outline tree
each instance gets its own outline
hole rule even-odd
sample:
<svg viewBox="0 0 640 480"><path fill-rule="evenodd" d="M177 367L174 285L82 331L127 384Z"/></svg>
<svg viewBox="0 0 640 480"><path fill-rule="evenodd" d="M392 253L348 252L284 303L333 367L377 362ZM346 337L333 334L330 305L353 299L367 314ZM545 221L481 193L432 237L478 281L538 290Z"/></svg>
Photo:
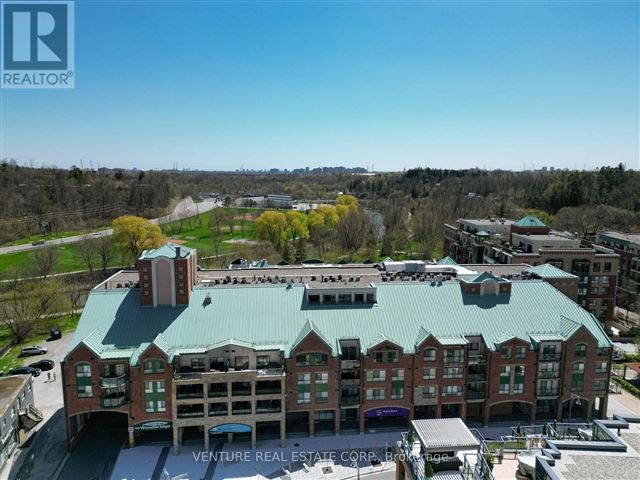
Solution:
<svg viewBox="0 0 640 480"><path fill-rule="evenodd" d="M82 282L75 279L71 281L71 283L67 284L67 295L69 302L70 307L72 314L76 313L79 303L83 293L82 286Z"/></svg>
<svg viewBox="0 0 640 480"><path fill-rule="evenodd" d="M223 226L225 222L225 210L222 208L214 208L211 212L209 218L209 229L211 233L211 239L214 252L214 256L218 257L220 246L224 239Z"/></svg>
<svg viewBox="0 0 640 480"><path fill-rule="evenodd" d="M350 195L339 195L336 199L336 210L339 216L342 217L351 211L358 210L360 208L358 200L354 196Z"/></svg>
<svg viewBox="0 0 640 480"><path fill-rule="evenodd" d="M161 246L166 241L158 225L153 224L148 220L143 218L130 215L126 215L117 218L112 222L113 230L113 239L116 246L123 252L129 255L131 260L135 261L143 250Z"/></svg>
<svg viewBox="0 0 640 480"><path fill-rule="evenodd" d="M282 248L282 260L288 264L292 264L292 251L290 242L286 241L285 241Z"/></svg>
<svg viewBox="0 0 640 480"><path fill-rule="evenodd" d="M21 272L15 272L11 279L5 286L4 301L0 303L0 323L8 329L14 344L20 343L29 337L40 321L52 313L65 308L63 301L64 297L60 295L61 286L58 282L51 280L40 280L32 281L24 279Z"/></svg>
<svg viewBox="0 0 640 480"><path fill-rule="evenodd" d="M296 264L300 264L307 259L307 248L306 244L308 243L302 238L298 240L295 250L295 256L294 261Z"/></svg>
<svg viewBox="0 0 640 480"><path fill-rule="evenodd" d="M363 244L367 236L371 231L372 227L370 219L366 214L358 210L351 210L341 218L336 227L336 236L341 247L346 250L351 258Z"/></svg>
<svg viewBox="0 0 640 480"><path fill-rule="evenodd" d="M307 219L307 223L310 235L310 242L317 247L319 256L323 258L328 244L334 236L333 232L339 220L336 208L332 206L322 206L308 213Z"/></svg>
<svg viewBox="0 0 640 480"><path fill-rule="evenodd" d="M54 268L58 260L59 256L56 246L50 245L52 246L47 246L36 249L34 255L39 274L44 278L45 280Z"/></svg>
<svg viewBox="0 0 640 480"><path fill-rule="evenodd" d="M265 211L255 220L255 231L257 238L269 241L278 251L286 240L287 232L287 221L285 213L274 211Z"/></svg>
<svg viewBox="0 0 640 480"><path fill-rule="evenodd" d="M426 260L434 259L436 249L442 243L442 223L439 217L435 213L433 209L423 207L417 209L411 219L411 227L412 237L419 247L422 258Z"/></svg>
<svg viewBox="0 0 640 480"><path fill-rule="evenodd" d="M107 236L103 236L98 240L96 240L96 247L97 251L100 261L101 268L103 272L107 270L111 261L115 255L115 250L113 241L111 237Z"/></svg>
<svg viewBox="0 0 640 480"><path fill-rule="evenodd" d="M98 257L98 251L95 239L88 235L84 235L81 241L77 243L77 248L90 273L92 273L96 261Z"/></svg>
<svg viewBox="0 0 640 480"><path fill-rule="evenodd" d="M309 237L309 230L307 226L307 215L301 212L295 211L288 211L286 214L287 225L291 239L295 242L299 238L305 239Z"/></svg>

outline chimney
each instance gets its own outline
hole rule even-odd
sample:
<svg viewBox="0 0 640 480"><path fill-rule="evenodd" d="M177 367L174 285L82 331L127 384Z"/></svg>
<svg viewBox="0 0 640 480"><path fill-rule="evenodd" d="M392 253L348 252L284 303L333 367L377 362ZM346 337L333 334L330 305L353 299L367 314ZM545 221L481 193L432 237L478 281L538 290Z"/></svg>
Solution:
<svg viewBox="0 0 640 480"><path fill-rule="evenodd" d="M176 258L180 258L181 248L180 246L176 246L176 250L175 248L176 254Z"/></svg>

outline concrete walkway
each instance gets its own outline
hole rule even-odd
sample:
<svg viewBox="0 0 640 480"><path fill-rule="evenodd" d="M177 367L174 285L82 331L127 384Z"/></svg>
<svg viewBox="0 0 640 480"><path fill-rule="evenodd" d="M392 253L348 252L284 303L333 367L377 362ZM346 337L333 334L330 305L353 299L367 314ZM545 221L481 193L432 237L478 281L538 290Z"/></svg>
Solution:
<svg viewBox="0 0 640 480"><path fill-rule="evenodd" d="M166 470L171 476L186 474L191 478L202 478L206 480L277 478L285 474L283 468L291 473L291 479L343 479L357 476L359 467L360 475L383 472L395 468L394 456L386 454L386 447L393 449L400 438L400 430L391 432L287 439L283 448L277 440L258 441L256 449L251 449L249 443L230 443L216 446L210 451L203 450L201 446L184 446L178 456L170 453L162 465L166 446L141 446L121 451L110 479L119 480L134 478L153 478L157 472ZM380 461L379 465L373 466L371 461L376 459Z"/></svg>

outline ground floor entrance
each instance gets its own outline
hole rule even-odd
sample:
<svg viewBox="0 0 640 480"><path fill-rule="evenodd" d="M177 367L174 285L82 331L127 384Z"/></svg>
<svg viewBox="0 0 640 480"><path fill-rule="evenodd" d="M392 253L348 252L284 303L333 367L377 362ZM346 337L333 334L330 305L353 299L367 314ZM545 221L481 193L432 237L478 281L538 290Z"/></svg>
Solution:
<svg viewBox="0 0 640 480"><path fill-rule="evenodd" d="M343 433L355 433L359 432L360 428L359 417L360 419L360 409L356 406L357 407L343 408L340 411L340 431Z"/></svg>
<svg viewBox="0 0 640 480"><path fill-rule="evenodd" d="M495 404L489 407L489 422L519 422L528 423L531 421L532 407L529 403L521 402L502 402L504 403Z"/></svg>
<svg viewBox="0 0 640 480"><path fill-rule="evenodd" d="M365 432L379 432L408 427L409 409L401 407L382 407L365 411L364 416L364 428Z"/></svg>
<svg viewBox="0 0 640 480"><path fill-rule="evenodd" d="M309 412L286 412L286 437L300 437L309 435Z"/></svg>
<svg viewBox="0 0 640 480"><path fill-rule="evenodd" d="M414 406L414 419L428 419L437 418L437 405L424 405L420 406Z"/></svg>

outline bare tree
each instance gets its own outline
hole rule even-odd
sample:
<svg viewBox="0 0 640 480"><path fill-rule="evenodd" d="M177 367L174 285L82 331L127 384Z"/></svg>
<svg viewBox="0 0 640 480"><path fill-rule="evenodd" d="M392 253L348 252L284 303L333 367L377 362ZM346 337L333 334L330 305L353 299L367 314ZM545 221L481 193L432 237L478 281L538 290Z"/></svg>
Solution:
<svg viewBox="0 0 640 480"><path fill-rule="evenodd" d="M102 271L106 271L111 261L114 257L116 253L114 245L110 237L105 236L96 241L96 245Z"/></svg>
<svg viewBox="0 0 640 480"><path fill-rule="evenodd" d="M81 241L77 243L77 248L90 273L92 273L95 264L98 257L98 250L95 239L88 235L84 235Z"/></svg>
<svg viewBox="0 0 640 480"><path fill-rule="evenodd" d="M214 256L218 257L221 244L223 242L224 238L223 226L225 222L225 211L221 208L214 208L211 212L209 218L209 227L211 234L212 244L214 252Z"/></svg>
<svg viewBox="0 0 640 480"><path fill-rule="evenodd" d="M434 258L434 254L437 247L441 242L442 238L442 222L440 217L430 207L420 207L413 215L411 221L412 236L414 241L419 245L421 254L423 259L428 260Z"/></svg>
<svg viewBox="0 0 640 480"><path fill-rule="evenodd" d="M16 273L7 284L4 300L0 305L0 323L9 330L13 343L19 343L25 340L34 330L39 322L52 313L64 308L59 283L51 280L41 280L31 281L23 279L21 273Z"/></svg>
<svg viewBox="0 0 640 480"><path fill-rule="evenodd" d="M58 260L59 256L56 246L46 246L36 249L34 255L39 274L40 274L45 280L54 268Z"/></svg>
<svg viewBox="0 0 640 480"><path fill-rule="evenodd" d="M83 294L82 283L76 280L67 285L67 295L69 302L72 314L76 313L78 306Z"/></svg>
<svg viewBox="0 0 640 480"><path fill-rule="evenodd" d="M342 248L348 252L351 258L363 244L372 227L370 219L364 212L357 210L351 210L342 217L336 226L336 236Z"/></svg>

